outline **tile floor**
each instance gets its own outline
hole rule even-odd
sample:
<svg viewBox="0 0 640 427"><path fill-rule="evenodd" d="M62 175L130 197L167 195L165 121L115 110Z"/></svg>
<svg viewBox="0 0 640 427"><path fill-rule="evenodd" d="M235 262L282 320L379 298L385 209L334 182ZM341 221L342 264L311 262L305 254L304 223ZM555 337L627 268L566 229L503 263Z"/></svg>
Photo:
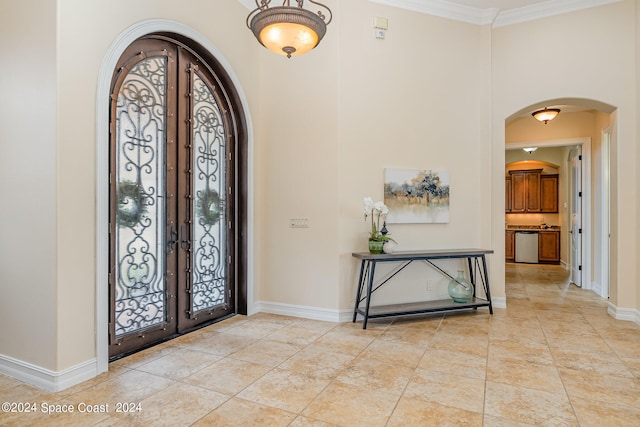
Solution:
<svg viewBox="0 0 640 427"><path fill-rule="evenodd" d="M366 331L359 324L338 324L264 314L248 317L238 316L110 364L109 373L53 395L0 375L0 402L35 402L38 412L29 414L0 413L0 425L83 426L395 426L640 426L640 326L631 322L617 321L606 314L607 303L593 294L568 284L566 271L560 267L507 264L507 309L496 309L492 317L485 308L466 314L372 321ZM42 414L43 405L71 405L76 412L69 414ZM131 413L116 413L116 402L134 402ZM98 412L108 404L109 413Z"/></svg>

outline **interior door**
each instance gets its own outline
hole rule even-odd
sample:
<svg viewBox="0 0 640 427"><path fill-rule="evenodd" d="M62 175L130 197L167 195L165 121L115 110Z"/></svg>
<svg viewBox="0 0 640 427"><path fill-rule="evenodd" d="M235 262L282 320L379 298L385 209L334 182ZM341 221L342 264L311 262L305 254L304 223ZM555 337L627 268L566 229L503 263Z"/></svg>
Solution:
<svg viewBox="0 0 640 427"><path fill-rule="evenodd" d="M110 358L135 351L235 312L234 295L234 196L233 139L228 108L211 70L199 57L179 43L163 37L147 37L134 42L123 54L114 74L111 99L110 194Z"/></svg>
<svg viewBox="0 0 640 427"><path fill-rule="evenodd" d="M570 212L571 218L571 227L570 231L571 241L571 280L577 287L582 287L582 192L582 174L581 147L577 147L572 149L570 153L571 193L571 208Z"/></svg>

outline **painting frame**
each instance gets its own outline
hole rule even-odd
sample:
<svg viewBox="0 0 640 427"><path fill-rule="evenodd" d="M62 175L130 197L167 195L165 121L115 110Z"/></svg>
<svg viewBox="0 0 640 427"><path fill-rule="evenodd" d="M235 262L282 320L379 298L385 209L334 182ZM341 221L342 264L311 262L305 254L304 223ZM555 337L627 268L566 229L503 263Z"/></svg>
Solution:
<svg viewBox="0 0 640 427"><path fill-rule="evenodd" d="M450 176L448 170L384 168L384 203L389 209L386 222L391 224L442 223L450 223Z"/></svg>

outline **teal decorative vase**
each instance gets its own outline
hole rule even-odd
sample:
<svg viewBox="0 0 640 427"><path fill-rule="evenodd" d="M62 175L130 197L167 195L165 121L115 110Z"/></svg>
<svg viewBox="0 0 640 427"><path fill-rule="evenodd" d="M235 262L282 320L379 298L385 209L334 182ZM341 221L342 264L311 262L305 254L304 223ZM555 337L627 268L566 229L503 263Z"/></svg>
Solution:
<svg viewBox="0 0 640 427"><path fill-rule="evenodd" d="M466 303L470 301L473 297L474 293L474 288L472 283L465 278L463 270L458 270L457 277L449 282L448 287L448 292L453 301L457 303Z"/></svg>
<svg viewBox="0 0 640 427"><path fill-rule="evenodd" d="M369 240L369 250L371 254L381 254L383 251L383 246L384 242L383 241Z"/></svg>

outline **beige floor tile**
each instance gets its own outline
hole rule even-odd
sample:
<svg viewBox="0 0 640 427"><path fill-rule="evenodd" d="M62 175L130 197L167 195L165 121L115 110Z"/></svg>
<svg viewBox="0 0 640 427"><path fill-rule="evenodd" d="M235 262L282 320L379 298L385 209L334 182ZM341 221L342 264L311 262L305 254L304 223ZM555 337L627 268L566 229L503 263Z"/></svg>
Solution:
<svg viewBox="0 0 640 427"><path fill-rule="evenodd" d="M403 395L405 397L419 399L429 402L433 402L452 407L475 412L482 413L484 401L484 381L478 379L448 374L429 370L417 369L414 375L409 382Z"/></svg>
<svg viewBox="0 0 640 427"><path fill-rule="evenodd" d="M310 319L300 318L291 318L292 320L291 326L301 327L311 331L325 333L335 328L337 324L333 322L323 321Z"/></svg>
<svg viewBox="0 0 640 427"><path fill-rule="evenodd" d="M208 353L190 349L178 349L178 350L138 367L137 370L157 375L173 380L179 380L187 377L219 360L222 357Z"/></svg>
<svg viewBox="0 0 640 427"><path fill-rule="evenodd" d="M634 358L640 357L640 332L629 339L609 338L605 339L606 343L610 346L617 355L621 357L629 357Z"/></svg>
<svg viewBox="0 0 640 427"><path fill-rule="evenodd" d="M249 426L272 427L284 427L289 425L296 417L296 415L282 410L237 398L232 398L210 413L192 425L195 427L203 427L207 426L218 427L245 427Z"/></svg>
<svg viewBox="0 0 640 427"><path fill-rule="evenodd" d="M0 390L0 399L4 402L30 402L41 399L52 400L58 399L55 394L46 392L46 391L36 387L13 380L5 381L8 385Z"/></svg>
<svg viewBox="0 0 640 427"><path fill-rule="evenodd" d="M442 332L437 332L430 342L428 348L452 351L465 353L481 357L486 357L488 349L488 336L481 337L477 336L464 336Z"/></svg>
<svg viewBox="0 0 640 427"><path fill-rule="evenodd" d="M539 426L577 426L578 423L568 398L564 393L553 393L486 381L485 414L527 424Z"/></svg>
<svg viewBox="0 0 640 427"><path fill-rule="evenodd" d="M232 327L224 330L225 333L235 335L248 337L258 339L262 339L275 332L284 328L286 325L281 322L279 322L268 320L253 320L250 318L249 320Z"/></svg>
<svg viewBox="0 0 640 427"><path fill-rule="evenodd" d="M227 356L240 350L257 341L257 339L251 337L229 334L223 331L219 333L215 332L200 339L196 339L191 342L179 344L181 347L188 348L209 353L223 357Z"/></svg>
<svg viewBox="0 0 640 427"><path fill-rule="evenodd" d="M68 388L57 393L60 397L68 396L74 394L102 383L120 375L126 372L130 371L130 369L123 367L118 365L110 364L107 372L105 372L89 380L72 387Z"/></svg>
<svg viewBox="0 0 640 427"><path fill-rule="evenodd" d="M560 368L559 372L568 394L570 398L586 399L625 405L635 407L640 407L640 381L634 378L627 378L611 375L605 375L599 373Z"/></svg>
<svg viewBox="0 0 640 427"><path fill-rule="evenodd" d="M408 344L403 344L391 341L376 340L370 344L367 348L363 350L359 357L364 358L382 361L392 364L408 367L413 369L417 366L427 347Z"/></svg>
<svg viewBox="0 0 640 427"><path fill-rule="evenodd" d="M621 360L617 355L609 353L589 353L553 348L551 351L557 367L597 373L607 375L612 375L624 377L633 378L634 374Z"/></svg>
<svg viewBox="0 0 640 427"><path fill-rule="evenodd" d="M251 321L261 321L269 323L275 323L280 324L284 326L288 326L294 324L297 319L293 317L277 314L267 313L261 312L263 313L257 313L250 316L247 319Z"/></svg>
<svg viewBox="0 0 640 427"><path fill-rule="evenodd" d="M164 389L174 383L171 380L155 375L139 371L132 370L95 386L81 391L66 398L76 402L84 402L90 404L109 404L112 408L119 402L139 402L157 392Z"/></svg>
<svg viewBox="0 0 640 427"><path fill-rule="evenodd" d="M640 380L640 355L637 355L637 357L630 358L626 357L621 357L620 359L629 370L635 377L636 379Z"/></svg>
<svg viewBox="0 0 640 427"><path fill-rule="evenodd" d="M406 397L402 397L392 415L387 425L389 427L425 426L436 427L483 426L483 417L481 413L461 409L447 406L433 402L425 402L424 400Z"/></svg>
<svg viewBox="0 0 640 427"><path fill-rule="evenodd" d="M416 324L409 326L402 324L399 325L394 323L384 330L384 331L377 339L382 341L386 341L404 345L404 344L426 348L430 341L434 335L437 328L420 327Z"/></svg>
<svg viewBox="0 0 640 427"><path fill-rule="evenodd" d="M391 323L386 330L399 328L403 329L410 328L417 328L422 330L435 332L444 318L443 314L436 313L422 316L411 316L394 318L393 323Z"/></svg>
<svg viewBox="0 0 640 427"><path fill-rule="evenodd" d="M288 370L303 375L309 376L310 378L329 381L333 379L354 360L355 357L339 353L334 353L330 351L306 348L295 355L277 367Z"/></svg>
<svg viewBox="0 0 640 427"><path fill-rule="evenodd" d="M302 413L304 416L324 421L328 423L342 426L367 427L385 426L398 400L399 396L382 392L377 390L366 389L334 382L329 385Z"/></svg>
<svg viewBox="0 0 640 427"><path fill-rule="evenodd" d="M382 331L379 331L375 336L370 333L359 336L347 330L338 330L338 328L334 328L315 341L310 347L316 346L329 349L333 352L356 356L366 348Z"/></svg>
<svg viewBox="0 0 640 427"><path fill-rule="evenodd" d="M611 403L597 401L572 398L572 404L574 408L581 427L591 427L614 426L618 427L629 426L636 426L640 425L640 408Z"/></svg>
<svg viewBox="0 0 640 427"><path fill-rule="evenodd" d="M417 368L436 371L447 374L462 376L484 380L486 375L487 358L459 352L435 349L428 348L419 363Z"/></svg>
<svg viewBox="0 0 640 427"><path fill-rule="evenodd" d="M465 325L464 322L459 321L446 323L447 318L445 320L438 330L438 333L443 333L465 337L478 338L486 338L490 327L489 322L477 323L471 322Z"/></svg>
<svg viewBox="0 0 640 427"><path fill-rule="evenodd" d="M605 324L591 323L601 336L607 340L635 341L640 340L640 326L637 326L634 322L624 321L616 321L616 324ZM631 324L629 325L624 325L625 324ZM620 323L624 324L620 325Z"/></svg>
<svg viewBox="0 0 640 427"><path fill-rule="evenodd" d="M175 383L141 401L139 406L127 407L127 412L116 414L124 425L168 426L170 427L189 426L228 400L230 396L182 383Z"/></svg>
<svg viewBox="0 0 640 427"><path fill-rule="evenodd" d="M566 350L584 352L606 354L614 354L614 353L610 346L601 337L581 336L577 336L572 334L558 333L547 333L546 336L548 342L551 349L557 348Z"/></svg>
<svg viewBox="0 0 640 427"><path fill-rule="evenodd" d="M0 412L0 425L8 427L40 426L53 427L77 427L92 426L101 422L109 418L110 414L105 412L99 413L85 412L85 408L79 402L67 401L59 401L56 403L46 399L41 401L35 402L37 408L35 412L23 413L4 413ZM56 404L67 405L67 408L73 407L73 412L62 412L64 407Z"/></svg>
<svg viewBox="0 0 640 427"><path fill-rule="evenodd" d="M395 363L360 357L352 362L334 381L365 389L375 390L398 395L402 394L414 371L414 369Z"/></svg>
<svg viewBox="0 0 640 427"><path fill-rule="evenodd" d="M319 420L313 419L306 417L302 416L298 416L288 427L335 427L335 425Z"/></svg>
<svg viewBox="0 0 640 427"><path fill-rule="evenodd" d="M551 365L542 365L529 362L500 359L500 358L489 357L486 379L493 382L501 383L554 393L564 394L564 387L556 367Z"/></svg>
<svg viewBox="0 0 640 427"><path fill-rule="evenodd" d="M266 374L251 385L238 394L240 398L272 407L278 408L286 411L298 414L329 384L328 380L319 379L313 378L308 375L282 369L275 369Z"/></svg>
<svg viewBox="0 0 640 427"><path fill-rule="evenodd" d="M243 360L249 362L262 364L274 367L280 364L294 355L302 349L295 345L278 342L264 339L257 341L237 351L230 356L236 359Z"/></svg>
<svg viewBox="0 0 640 427"><path fill-rule="evenodd" d="M240 324L248 321L250 319L245 315L235 315L221 321L217 322L202 329L203 330L209 332L221 332L227 330L236 326Z"/></svg>
<svg viewBox="0 0 640 427"><path fill-rule="evenodd" d="M274 341L292 345L301 348L305 347L321 337L325 332L321 330L315 330L306 328L295 324L289 325L273 332L266 337L269 341Z"/></svg>
<svg viewBox="0 0 640 427"><path fill-rule="evenodd" d="M524 423L520 422L490 415L485 414L483 420L483 427L535 427L535 425L533 424Z"/></svg>
<svg viewBox="0 0 640 427"><path fill-rule="evenodd" d="M377 318L373 319L369 319L366 329L363 329L363 323L362 321L338 323L331 331L335 333L346 334L359 337L366 336L377 337L387 329L396 319L392 318Z"/></svg>
<svg viewBox="0 0 640 427"><path fill-rule="evenodd" d="M530 341L526 342L522 341L506 340L492 340L489 345L489 349L488 353L490 358L516 362L526 362L535 363L543 365L553 365L554 361L552 354L548 346L534 341Z"/></svg>
<svg viewBox="0 0 640 427"><path fill-rule="evenodd" d="M257 364L227 357L212 364L184 379L183 382L229 395L235 395L264 375L273 368L263 364Z"/></svg>
<svg viewBox="0 0 640 427"><path fill-rule="evenodd" d="M600 335L586 320L586 319L579 322L559 322L555 320L541 319L540 324L545 334L570 334L576 336L596 337L600 337Z"/></svg>
<svg viewBox="0 0 640 427"><path fill-rule="evenodd" d="M125 367L123 368L134 369L149 362L160 358L177 350L179 348L176 340L146 349L134 354L122 358L110 363L110 366ZM190 337L190 339L196 339L196 337ZM183 339L184 337L178 338Z"/></svg>
<svg viewBox="0 0 640 427"><path fill-rule="evenodd" d="M614 319L607 313L608 301L568 283L568 271L560 266L506 264L507 309L495 309L492 316L485 310L372 320L364 331L361 322L335 323L261 313L249 317L238 315L112 363L109 372L58 393L49 393L0 374L0 401L22 401L53 404L110 404L109 413L33 414L0 413L0 425L133 427L153 425L339 427L470 425L488 427L575 426L640 426L640 325ZM139 402L143 411L127 415L113 412L116 402Z"/></svg>

